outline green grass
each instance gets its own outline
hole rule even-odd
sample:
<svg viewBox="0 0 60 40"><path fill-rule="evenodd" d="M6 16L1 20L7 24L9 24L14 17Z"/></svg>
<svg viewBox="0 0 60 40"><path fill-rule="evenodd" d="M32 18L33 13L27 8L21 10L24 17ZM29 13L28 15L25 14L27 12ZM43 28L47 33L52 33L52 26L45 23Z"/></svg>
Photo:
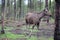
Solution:
<svg viewBox="0 0 60 40"><path fill-rule="evenodd" d="M29 26L27 26L28 28L27 29L25 24L21 29L23 30L27 30L26 29L33 32L38 32L39 31L36 26L33 28L36 28L32 30L32 26L29 27Z"/></svg>
<svg viewBox="0 0 60 40"><path fill-rule="evenodd" d="M5 31L14 29L14 27L5 27L4 29Z"/></svg>
<svg viewBox="0 0 60 40"><path fill-rule="evenodd" d="M53 37L49 37L49 38L43 36L38 39L43 40L53 40Z"/></svg>
<svg viewBox="0 0 60 40"><path fill-rule="evenodd" d="M51 18L50 21L50 22L54 23L55 21L55 20Z"/></svg>
<svg viewBox="0 0 60 40"><path fill-rule="evenodd" d="M7 34L0 34L0 38L8 38L12 40L16 40L17 38L21 38L19 39L23 38L27 38L27 40L38 40L37 36L33 36L29 37L24 35L20 35L19 33L19 35L10 33L10 32L5 33ZM43 36L38 39L43 40L53 40L53 37L51 37L47 38Z"/></svg>
<svg viewBox="0 0 60 40"><path fill-rule="evenodd" d="M7 38L11 39L22 38L27 38L27 40L38 40L36 39L38 38L33 36L29 38L28 36L24 37L26 36L22 35L13 34L9 32L5 34L0 34L0 38Z"/></svg>
<svg viewBox="0 0 60 40"><path fill-rule="evenodd" d="M10 33L9 31L8 33L2 34L0 34L0 38L10 38L14 39L17 38L21 38L25 36L23 35L19 35Z"/></svg>
<svg viewBox="0 0 60 40"><path fill-rule="evenodd" d="M29 37L22 34L19 34L19 35L8 32L8 30L16 29L17 27L16 28L12 27L6 27L5 25L4 30L7 31L5 34L0 34L0 38L9 38L13 40L16 40L18 38L27 38L27 40L38 40L38 38L35 36L31 36L29 39ZM47 38L43 36L39 38L41 40L53 40L53 37L51 37ZM32 26L30 26L30 29L27 30L34 32L38 32L40 30L35 29L32 31L31 27L32 29ZM22 31L23 30L27 29L25 24L22 28L21 26ZM54 19L49 20L52 22L54 22ZM1 27L0 25L0 29L1 31ZM29 26L27 27L29 28ZM35 26L35 28L36 28L36 27ZM20 29L21 28L19 28L19 29Z"/></svg>
<svg viewBox="0 0 60 40"><path fill-rule="evenodd" d="M4 26L4 29L5 31L14 29L14 27L10 27ZM0 26L0 31L2 27L3 26Z"/></svg>
<svg viewBox="0 0 60 40"><path fill-rule="evenodd" d="M38 40L38 38L34 36L29 37L31 38L27 38L27 40Z"/></svg>

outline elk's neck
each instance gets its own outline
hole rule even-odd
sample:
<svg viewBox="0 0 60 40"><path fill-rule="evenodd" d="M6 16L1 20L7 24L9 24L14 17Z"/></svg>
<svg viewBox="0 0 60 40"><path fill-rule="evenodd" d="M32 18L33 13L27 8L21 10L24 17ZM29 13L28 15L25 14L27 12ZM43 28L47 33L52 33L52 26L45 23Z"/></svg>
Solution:
<svg viewBox="0 0 60 40"><path fill-rule="evenodd" d="M42 17L44 17L44 13L39 13L38 16L41 20Z"/></svg>

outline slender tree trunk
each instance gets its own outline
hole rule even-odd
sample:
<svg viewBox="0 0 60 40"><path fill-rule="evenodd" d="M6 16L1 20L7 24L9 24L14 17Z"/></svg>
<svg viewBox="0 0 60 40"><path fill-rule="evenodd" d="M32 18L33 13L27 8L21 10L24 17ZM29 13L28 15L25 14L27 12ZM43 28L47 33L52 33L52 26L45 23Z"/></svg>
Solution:
<svg viewBox="0 0 60 40"><path fill-rule="evenodd" d="M41 0L40 1L40 11L41 9Z"/></svg>
<svg viewBox="0 0 60 40"><path fill-rule="evenodd" d="M19 0L19 10L20 8L19 15L19 21L21 16L21 10L22 12L21 7L22 9L21 4L22 0Z"/></svg>
<svg viewBox="0 0 60 40"><path fill-rule="evenodd" d="M49 10L51 7L51 0L49 0Z"/></svg>
<svg viewBox="0 0 60 40"><path fill-rule="evenodd" d="M10 0L7 0L7 15L6 13L7 21L9 19L10 9Z"/></svg>
<svg viewBox="0 0 60 40"><path fill-rule="evenodd" d="M2 0L2 8L1 6L2 10L1 8L2 16L1 14L2 23L2 27L1 34L4 34L5 33L4 28L4 14L5 4L5 0Z"/></svg>
<svg viewBox="0 0 60 40"><path fill-rule="evenodd" d="M56 25L54 33L54 40L60 40L60 0L55 0L56 2L56 3L55 7L56 5L55 10L55 14L56 12L55 17L56 15L55 20L55 25Z"/></svg>
<svg viewBox="0 0 60 40"><path fill-rule="evenodd" d="M16 0L14 0L14 21L16 17Z"/></svg>
<svg viewBox="0 0 60 40"><path fill-rule="evenodd" d="M49 8L48 7L48 0L45 0L45 7Z"/></svg>
<svg viewBox="0 0 60 40"><path fill-rule="evenodd" d="M33 0L28 0L28 5L29 11L33 11L34 6L33 2L35 1Z"/></svg>

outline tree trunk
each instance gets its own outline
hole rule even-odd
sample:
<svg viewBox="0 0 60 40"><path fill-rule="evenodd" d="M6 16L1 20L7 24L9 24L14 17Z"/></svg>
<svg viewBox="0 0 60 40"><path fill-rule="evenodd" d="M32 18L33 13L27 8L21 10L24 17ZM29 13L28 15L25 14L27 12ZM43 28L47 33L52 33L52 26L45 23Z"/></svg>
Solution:
<svg viewBox="0 0 60 40"><path fill-rule="evenodd" d="M16 17L16 0L14 0L14 21Z"/></svg>
<svg viewBox="0 0 60 40"><path fill-rule="evenodd" d="M55 14L56 12L55 17L56 15L55 20L55 25L56 25L54 33L54 40L60 40L60 11L59 13L60 9L60 0L55 0L56 2L56 3L55 7L56 5L55 10Z"/></svg>
<svg viewBox="0 0 60 40"><path fill-rule="evenodd" d="M5 4L5 0L2 0L2 5L1 9L2 7L1 11L2 13L1 17L2 23L2 27L1 34L4 34L5 33L4 28L4 14Z"/></svg>
<svg viewBox="0 0 60 40"><path fill-rule="evenodd" d="M51 0L49 0L49 9L51 9Z"/></svg>
<svg viewBox="0 0 60 40"><path fill-rule="evenodd" d="M29 11L33 11L34 7L34 2L33 4L34 0L28 0L28 5Z"/></svg>
<svg viewBox="0 0 60 40"><path fill-rule="evenodd" d="M40 1L40 11L41 9L41 0Z"/></svg>
<svg viewBox="0 0 60 40"><path fill-rule="evenodd" d="M19 15L19 21L21 16L21 13L22 9L21 11L22 6L21 8L22 4L21 6L22 2L21 4L22 0L19 0L19 10L20 8Z"/></svg>
<svg viewBox="0 0 60 40"><path fill-rule="evenodd" d="M49 9L48 8L48 0L45 0L45 8ZM49 17L47 16L45 17L44 17L43 21Z"/></svg>
<svg viewBox="0 0 60 40"><path fill-rule="evenodd" d="M9 19L10 15L10 0L7 0L7 15L6 13L7 21Z"/></svg>
<svg viewBox="0 0 60 40"><path fill-rule="evenodd" d="M45 0L45 7L49 8L48 7L48 0Z"/></svg>

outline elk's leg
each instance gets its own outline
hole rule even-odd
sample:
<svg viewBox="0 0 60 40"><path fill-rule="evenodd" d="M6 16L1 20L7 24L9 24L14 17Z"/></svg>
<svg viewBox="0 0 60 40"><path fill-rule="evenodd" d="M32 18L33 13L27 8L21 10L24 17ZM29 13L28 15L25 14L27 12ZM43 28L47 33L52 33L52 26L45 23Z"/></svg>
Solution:
<svg viewBox="0 0 60 40"><path fill-rule="evenodd" d="M49 24L49 19L47 19L47 24Z"/></svg>
<svg viewBox="0 0 60 40"><path fill-rule="evenodd" d="M35 26L35 23L32 27L33 30Z"/></svg>
<svg viewBox="0 0 60 40"><path fill-rule="evenodd" d="M39 30L39 22L35 25L37 25L37 29Z"/></svg>
<svg viewBox="0 0 60 40"><path fill-rule="evenodd" d="M37 24L37 28L39 31L39 27L40 25L41 19L37 22L36 26Z"/></svg>
<svg viewBox="0 0 60 40"><path fill-rule="evenodd" d="M28 22L26 19L26 27L27 29Z"/></svg>
<svg viewBox="0 0 60 40"><path fill-rule="evenodd" d="M49 24L49 16L47 19L47 24Z"/></svg>

